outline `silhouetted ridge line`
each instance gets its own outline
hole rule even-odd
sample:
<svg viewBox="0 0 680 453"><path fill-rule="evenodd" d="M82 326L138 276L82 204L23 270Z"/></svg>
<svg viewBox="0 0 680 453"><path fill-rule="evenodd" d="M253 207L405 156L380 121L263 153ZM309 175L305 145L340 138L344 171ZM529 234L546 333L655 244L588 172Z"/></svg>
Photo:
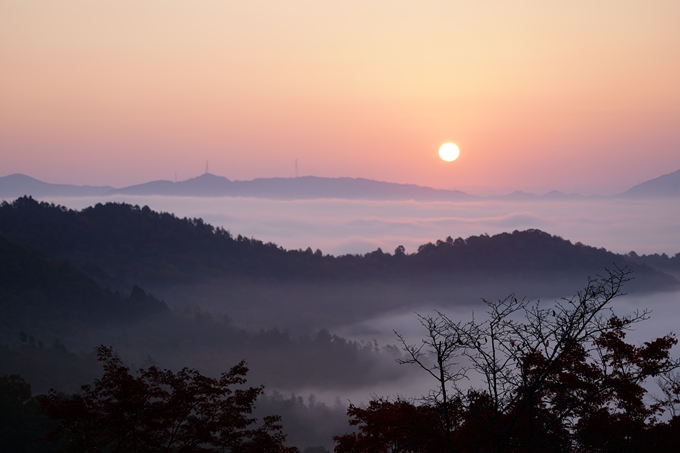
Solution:
<svg viewBox="0 0 680 453"><path fill-rule="evenodd" d="M103 283L119 287L128 287L132 284L153 285L165 283L190 284L209 278L234 278L317 281L414 279L420 281L431 279L437 280L465 274L494 275L537 275L548 272L576 272L585 276L613 265L633 267L638 278L652 278L660 283L672 283L672 278L650 268L630 261L625 256L566 240L538 230L517 231L490 236L484 235L442 240L420 246L416 254L406 254L399 248L392 254L378 250L362 255L329 256L318 250L286 250L275 244L232 234L224 229L207 224L200 219L180 219L171 214L155 212L148 208L121 203L100 204L77 211L23 197L11 203L4 202L0 207L0 231L14 240L24 242L52 256L72 261Z"/></svg>
<svg viewBox="0 0 680 453"><path fill-rule="evenodd" d="M114 188L110 186L81 186L66 184L50 184L22 174L14 174L3 177L0 177L0 197L11 198L15 198L24 195L30 195L38 197L49 196L63 196L67 197L90 196L102 196L111 192Z"/></svg>
<svg viewBox="0 0 680 453"><path fill-rule="evenodd" d="M360 324L399 310L412 310L417 306L453 307L514 292L531 297L560 296L566 287L580 288L585 278L602 272L605 267L629 265L634 271L639 290L658 290L678 284L676 280L661 272L605 250L576 243L536 230L445 239L425 244L411 255L398 246L392 254L377 250L361 255L328 256L317 250L286 250L274 244L239 236L196 219L188 219L122 203L99 204L78 211L23 197L0 205L0 276L8 280L0 283L0 343L16 344L20 331L28 338L19 348L0 349L0 362L9 372L49 369L47 362L62 354L63 345L90 350L95 340L119 345L124 356L139 364L154 358L171 367L200 366L215 373L219 364L247 358L257 380L283 388L361 386L399 377L384 363L394 364L393 350L345 340L323 329ZM54 348L32 349L31 337L35 343L59 339ZM149 290L173 306L169 314L166 306L141 287ZM123 290L126 297L106 288Z"/></svg>
<svg viewBox="0 0 680 453"><path fill-rule="evenodd" d="M294 178L260 178L247 181L232 181L226 178L207 173L182 182L158 181L112 190L110 194L147 195L223 196L268 198L273 199L312 199L327 198L350 199L407 200L426 201L455 201L478 198L460 191L436 189L410 184L399 184L360 178L328 178L309 176Z"/></svg>
<svg viewBox="0 0 680 453"><path fill-rule="evenodd" d="M440 201L458 201L478 199L478 197L456 190L437 189L411 184L402 184L378 181L361 178L330 178L309 176L293 178L259 178L248 181L233 181L221 176L206 173L184 181L159 180L121 188L51 184L19 174L0 177L0 197L13 198L23 195L29 195L38 197L53 196L103 196L119 194L132 195L139 195L215 197L220 196L268 198L285 200L330 198L341 199L392 200Z"/></svg>
<svg viewBox="0 0 680 453"><path fill-rule="evenodd" d="M68 262L55 260L36 249L9 239L0 233L0 310L2 317L0 324L0 338L4 340L15 335L14 329L40 332L46 335L61 337L116 322L133 322L149 317L168 313L168 307L135 284L127 297L103 288L90 277Z"/></svg>
<svg viewBox="0 0 680 453"><path fill-rule="evenodd" d="M680 197L680 170L677 171L667 174L658 177L641 183L631 188L619 196L626 197L647 197L649 198Z"/></svg>
<svg viewBox="0 0 680 453"><path fill-rule="evenodd" d="M339 177L335 178L308 176L292 178L259 178L247 181L239 181L208 173L182 181L158 180L120 188L105 186L80 186L64 184L49 184L22 174L16 174L0 177L0 196L9 199L24 195L40 197L53 196L77 197L82 196L105 196L119 194L145 196L181 196L214 197L222 196L263 198L287 200L312 199L361 199L365 200L464 201L484 199L496 199L516 201L546 200L551 201L573 199L597 198L597 196L585 197L577 193L567 194L554 190L541 195L520 191L516 191L506 195L480 197L457 190L436 189L424 186L386 182L362 178ZM642 183L630 189L618 197L680 197L680 170Z"/></svg>

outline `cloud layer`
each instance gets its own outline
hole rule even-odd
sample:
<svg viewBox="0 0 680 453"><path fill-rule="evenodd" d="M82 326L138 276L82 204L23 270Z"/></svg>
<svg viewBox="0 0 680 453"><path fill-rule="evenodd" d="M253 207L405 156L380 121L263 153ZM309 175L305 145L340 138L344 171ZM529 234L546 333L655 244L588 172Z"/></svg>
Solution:
<svg viewBox="0 0 680 453"><path fill-rule="evenodd" d="M414 252L419 245L449 236L460 237L536 228L570 240L623 253L633 250L640 254L659 253L674 254L680 252L680 213L674 200L651 200L630 201L611 199L594 199L554 202L539 201L523 202L489 201L459 203L449 202L398 202L331 200L283 201L243 198L210 198L116 196L104 199L84 198L47 199L77 210L99 202L114 201L148 206L154 210L171 212L181 217L199 217L216 226L221 226L233 233L275 243L286 248L319 249L329 254L364 253L380 248L389 253L398 245L404 245L408 254Z"/></svg>

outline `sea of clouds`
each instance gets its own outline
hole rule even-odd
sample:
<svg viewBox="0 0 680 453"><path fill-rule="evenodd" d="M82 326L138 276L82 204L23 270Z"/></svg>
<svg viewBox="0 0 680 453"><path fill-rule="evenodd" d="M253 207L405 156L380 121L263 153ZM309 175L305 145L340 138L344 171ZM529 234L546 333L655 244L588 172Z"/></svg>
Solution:
<svg viewBox="0 0 680 453"><path fill-rule="evenodd" d="M51 198L43 200L79 210L100 202L124 202L174 214L180 217L201 218L212 225L224 227L232 233L275 243L289 249L319 249L329 254L364 253L380 248L391 253L397 245L405 245L408 254L415 252L419 245L449 236L463 238L484 233L493 234L536 228L572 241L607 249L619 253L634 251L639 254L664 253L671 255L680 252L680 211L675 200L630 200L603 198L557 201L508 201L444 202L321 200L288 201L229 197L210 198L118 195L104 198ZM398 345L394 330L404 335L408 342L417 343L424 333L415 313L434 314L438 308L454 319L469 319L474 310L477 317L483 316L484 306L480 303L446 308L424 304L418 308L397 311L334 329L332 333L363 342L376 342L378 346ZM613 302L616 313L623 315L639 309L651 309L650 319L637 325L628 338L638 343L678 330L677 308L680 304L680 292L662 292L651 294L624 296ZM405 374L395 368L407 366L392 362L389 366L403 378L342 392L318 388L298 389L298 394L315 394L319 400L332 404L339 396L343 402L365 403L373 395L414 397L426 393L433 383L429 377L415 369ZM675 347L673 356L680 356L680 348Z"/></svg>
<svg viewBox="0 0 680 453"><path fill-rule="evenodd" d="M640 254L659 253L673 254L680 252L680 212L675 199L657 200L627 200L612 198L585 199L565 201L517 201L435 202L334 200L327 199L291 201L222 197L217 198L142 196L113 196L101 198L52 198L43 200L78 209L109 201L125 202L142 206L147 205L154 210L173 213L180 217L198 217L216 226L221 226L233 233L275 243L289 249L319 249L328 254L365 253L380 247L387 252L393 251L397 245L404 245L408 253L415 252L419 245L449 236L462 238L485 233L492 234L535 228L571 240L621 253L634 251Z"/></svg>

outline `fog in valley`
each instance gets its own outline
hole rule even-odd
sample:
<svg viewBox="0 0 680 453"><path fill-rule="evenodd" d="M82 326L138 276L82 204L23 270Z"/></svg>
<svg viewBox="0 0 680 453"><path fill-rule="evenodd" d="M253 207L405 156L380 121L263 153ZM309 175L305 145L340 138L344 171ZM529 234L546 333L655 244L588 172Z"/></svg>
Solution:
<svg viewBox="0 0 680 453"><path fill-rule="evenodd" d="M138 281L129 276L101 273L100 267L88 267L84 261L75 263L102 285L126 296L133 284L139 284L154 297L167 303L168 311L159 316L138 318L133 321L98 324L80 330L26 318L21 326L33 343L18 338L14 330L2 330L4 343L26 348L40 340L40 352L29 352L60 363L61 369L78 369L80 373L61 381L42 376L39 366L33 369L34 388L39 392L60 384L63 391L76 391L76 384L97 376L92 352L98 344L112 345L131 368L155 365L176 369L187 366L215 376L244 358L250 367L249 384L266 386L266 395L259 402L258 414L280 413L290 442L304 448L321 444L331 451L331 436L349 431L345 411L348 403L365 404L373 396L417 398L432 388L431 378L415 367L396 363L404 355L394 331L400 332L409 343L417 343L424 333L416 314L430 315L440 311L455 319L484 318L484 300L496 300L511 295L552 303L585 287L589 277L606 270L589 268L588 272L539 269L531 272L444 275L434 268L432 274L410 279L380 277L352 278L269 278L265 274L226 278L215 275L189 281L155 280ZM563 201L391 202L333 200L277 201L259 199L117 196L104 198L57 198L43 200L79 210L99 203L124 202L183 217L197 218L231 233L274 243L286 249L321 250L324 255L365 254L380 249L393 255L396 247L403 244L407 255L416 253L421 245L441 239L536 229L570 240L624 254L634 250L639 254L665 253L672 256L679 252L680 213L673 200L627 200L612 198L571 199ZM641 274L638 282L635 278L624 287L629 294L614 300L613 307L618 315L649 308L650 319L635 326L629 338L639 343L677 330L680 293L674 285L654 287L655 280Z"/></svg>
<svg viewBox="0 0 680 453"><path fill-rule="evenodd" d="M674 254L680 252L677 233L680 229L680 211L674 198L659 199L583 198L560 200L519 201L495 200L464 202L363 201L359 200L307 200L289 201L243 198L111 196L95 198L52 198L44 200L75 209L81 209L102 202L114 201L147 206L154 210L173 213L180 217L198 217L215 226L222 226L233 233L273 242L288 249L319 249L328 254L364 253L380 248L389 253L398 245L404 245L407 253L414 253L421 244L449 236L464 237L486 233L490 234L534 228L571 240L621 253L634 251L640 254L661 253Z"/></svg>

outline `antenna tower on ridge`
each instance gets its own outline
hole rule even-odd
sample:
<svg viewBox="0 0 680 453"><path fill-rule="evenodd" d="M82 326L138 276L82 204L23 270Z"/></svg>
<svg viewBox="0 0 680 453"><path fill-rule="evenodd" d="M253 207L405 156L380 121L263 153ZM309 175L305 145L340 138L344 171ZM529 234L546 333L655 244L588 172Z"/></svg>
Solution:
<svg viewBox="0 0 680 453"><path fill-rule="evenodd" d="M206 160L205 174L208 174L209 172L208 160L207 162Z"/></svg>
<svg viewBox="0 0 680 453"><path fill-rule="evenodd" d="M295 159L295 178L299 177L298 176L298 159Z"/></svg>

